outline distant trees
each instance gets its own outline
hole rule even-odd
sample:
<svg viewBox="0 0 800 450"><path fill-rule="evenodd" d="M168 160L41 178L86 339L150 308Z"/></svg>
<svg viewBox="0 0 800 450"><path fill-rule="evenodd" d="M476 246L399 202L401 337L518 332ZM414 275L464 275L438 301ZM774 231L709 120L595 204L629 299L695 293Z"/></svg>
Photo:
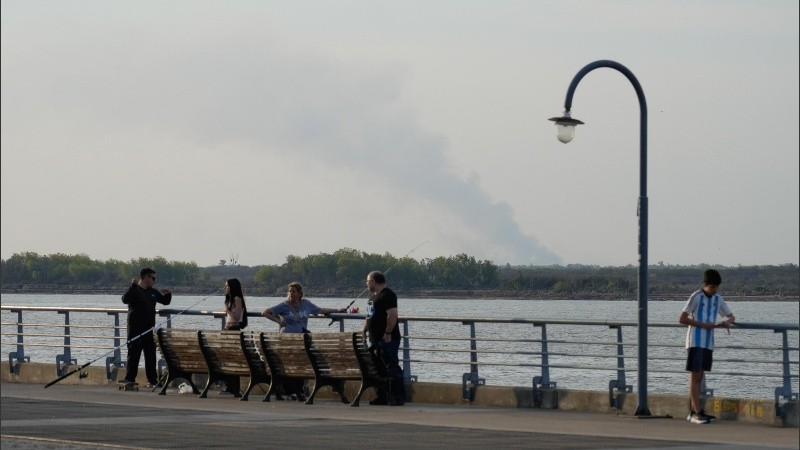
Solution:
<svg viewBox="0 0 800 450"><path fill-rule="evenodd" d="M200 279L200 268L194 263L168 261L162 257L134 259L128 262L114 260L102 261L93 260L84 254L73 255L57 254L43 256L32 252L13 254L8 260L0 260L0 270L4 287L9 284L22 285L50 285L73 286L77 285L100 286L110 286L128 283L144 267L152 267L156 269L160 278L169 279L171 283L182 285L192 285Z"/></svg>
<svg viewBox="0 0 800 450"><path fill-rule="evenodd" d="M264 266L258 269L254 277L255 286L262 285L268 289L284 287L290 280L298 281L305 285L315 286L315 290L325 289L342 290L364 285L367 273L373 270L383 271L391 281L392 286L401 289L447 288L452 289L493 289L497 287L498 274L496 265L489 261L479 261L465 254L418 261L409 257L397 258L388 253L382 254L367 253L345 247L332 254L323 253L301 257L293 255L288 256L286 263L280 266Z"/></svg>
<svg viewBox="0 0 800 450"><path fill-rule="evenodd" d="M0 262L3 290L48 292L66 288L73 290L111 291L125 285L144 267L153 267L158 271L159 285L182 288L184 292L204 293L220 288L225 278L239 278L251 294L283 295L286 285L292 281L298 281L309 287L315 296L338 296L361 292L368 272L375 269L386 272L391 286L408 294L418 292L427 295L465 291L490 291L491 295L525 297L634 298L638 284L637 267L605 267L585 265L551 266L499 266L488 260L478 260L466 254L418 260L408 257L398 258L390 254L369 253L345 247L331 254L323 253L305 256L289 255L282 265L241 266L233 255L228 263L204 268L199 267L193 262L168 261L162 257L102 261L94 260L85 255L20 253ZM800 272L796 264L774 266L714 267L721 271L723 279L723 295L793 297L800 295ZM650 297L682 299L701 285L702 272L710 265L678 266L660 264L650 267L648 283Z"/></svg>

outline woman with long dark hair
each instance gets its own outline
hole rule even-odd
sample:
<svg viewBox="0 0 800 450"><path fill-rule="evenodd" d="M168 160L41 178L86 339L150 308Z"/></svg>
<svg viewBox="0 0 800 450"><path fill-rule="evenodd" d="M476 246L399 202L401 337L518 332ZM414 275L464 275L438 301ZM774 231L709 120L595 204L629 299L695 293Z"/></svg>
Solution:
<svg viewBox="0 0 800 450"><path fill-rule="evenodd" d="M225 297L224 308L225 306L226 319L225 330L240 330L246 327L247 323L247 312L241 285L240 281L236 278L232 278L227 280L224 287Z"/></svg>
<svg viewBox="0 0 800 450"><path fill-rule="evenodd" d="M224 307L226 317L224 330L239 331L247 326L247 311L240 281L236 278L232 278L227 280L224 287L225 298ZM240 378L237 376L230 376L225 379L226 389L224 392L230 393L236 397L241 397L240 388Z"/></svg>

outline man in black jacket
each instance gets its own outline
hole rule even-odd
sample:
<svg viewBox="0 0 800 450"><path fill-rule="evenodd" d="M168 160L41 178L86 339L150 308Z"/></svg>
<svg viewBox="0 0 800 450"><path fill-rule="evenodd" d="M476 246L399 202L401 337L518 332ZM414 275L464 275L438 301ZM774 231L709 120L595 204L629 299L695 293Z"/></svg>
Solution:
<svg viewBox="0 0 800 450"><path fill-rule="evenodd" d="M125 382L135 383L138 372L139 361L142 352L144 352L145 362L145 372L150 386L155 386L158 381L156 366L156 348L152 330L155 326L156 302L169 306L172 296L170 289L155 290L154 286L156 278L156 272L150 268L143 268L140 272L140 276L134 277L128 290L122 297L122 302L128 305L127 330L127 346L128 350Z"/></svg>

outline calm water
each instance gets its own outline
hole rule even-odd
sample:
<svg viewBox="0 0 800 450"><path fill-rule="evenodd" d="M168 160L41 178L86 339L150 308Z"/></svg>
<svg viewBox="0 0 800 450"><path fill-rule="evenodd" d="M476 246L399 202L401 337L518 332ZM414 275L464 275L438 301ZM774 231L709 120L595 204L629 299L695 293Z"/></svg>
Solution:
<svg viewBox="0 0 800 450"><path fill-rule="evenodd" d="M518 319L617 320L637 322L637 301L602 301L478 299L401 299L399 305L401 316ZM479 324L476 328L479 339L480 361L487 364L479 369L487 384L529 386L533 377L541 374L541 368L521 365L504 365L511 361L524 364L539 363L539 356L510 355L506 352L540 352L539 344L521 341L541 338L540 329L528 324ZM413 359L427 362L411 362L411 373L421 381L461 383L461 374L469 371L466 339L471 331L462 323L412 322L409 327ZM729 335L717 330L714 370L718 372L780 373L780 352L768 350L745 350L735 347L748 346L776 347L780 345L780 335L769 331L735 330ZM686 392L687 376L683 369L685 327L667 328L651 327L649 331L649 392L682 394ZM124 308L119 295L54 295L2 294L2 305ZM798 323L800 302L765 302L731 301L730 306L740 323ZM708 386L721 396L772 398L775 388L782 384L781 378L733 377L708 374ZM605 391L617 372L605 370L551 368L550 377L561 388ZM600 326L547 325L547 339L589 342L614 342L617 331ZM169 309L200 311L220 311L223 298L219 294L211 296L175 296ZM650 302L648 306L648 319L651 324L662 322L675 323L683 305L683 300ZM40 328L26 327L26 333L62 333L64 316L56 313L25 313L24 322L50 325ZM111 346L107 340L88 344L102 348L72 349L72 356L81 364L97 359L96 365L103 365ZM172 327L218 329L221 325L220 320L202 316L180 315L172 319ZM549 364L614 367L615 363L607 358L578 358L552 355ZM16 338L4 334L15 331L16 314L3 311L2 316L3 327L2 352L4 358L15 349ZM36 362L52 362L64 349L26 345L26 355ZM93 324L112 325L113 316L73 312L69 317L72 325ZM284 300L276 297L247 297L249 312L257 313ZM551 343L550 353L590 353L585 345ZM308 298L319 306L341 308L350 303L352 298ZM250 330L277 331L277 324L251 316ZM329 319L314 319L310 324L311 332L338 331L338 325L328 327ZM626 367L636 368L636 348L626 348ZM110 335L108 330L74 328L73 334ZM347 320L344 325L347 331L360 331L364 320ZM624 341L636 343L636 327L625 327ZM35 342L58 346L63 342L63 338L41 337ZM637 373L627 372L626 382L636 391ZM615 353L614 345L591 348L592 352ZM798 348L798 332L790 332L790 344ZM352 305L366 310L366 297L361 297ZM769 361L756 363L726 362L726 359ZM798 383L795 377L791 389L797 393ZM412 339L416 335L435 339ZM797 362L798 354L794 351L791 359ZM119 317L124 328L125 314ZM796 364L791 371L796 375L798 370ZM33 336L25 342L33 343Z"/></svg>

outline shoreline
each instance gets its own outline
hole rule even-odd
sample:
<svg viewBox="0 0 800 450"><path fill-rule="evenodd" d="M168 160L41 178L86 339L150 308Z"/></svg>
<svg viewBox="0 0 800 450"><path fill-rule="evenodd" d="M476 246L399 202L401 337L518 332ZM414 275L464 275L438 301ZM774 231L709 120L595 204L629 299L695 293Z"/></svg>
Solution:
<svg viewBox="0 0 800 450"><path fill-rule="evenodd" d="M511 292L499 290L420 290L406 291L399 288L394 288L399 296L407 298L460 299L490 300L495 299L522 300L590 300L615 301L637 301L637 293L576 292L566 293L558 293L538 291L517 291ZM0 294L33 294L56 295L63 294L86 295L122 295L126 287L72 286L55 287L29 286L17 286L9 287L3 286L0 290ZM747 295L722 292L722 296L729 301L750 301L795 302L800 301L800 295ZM363 298L364 291L357 292L352 290L336 290L330 289L318 293L312 292L309 298ZM682 289L678 295L648 294L648 301L684 301L689 293ZM208 295L209 291L193 287L179 286L171 289L174 295ZM284 292L267 292L266 290L252 289L247 296L260 297L284 297ZM220 291L212 294L222 295Z"/></svg>

